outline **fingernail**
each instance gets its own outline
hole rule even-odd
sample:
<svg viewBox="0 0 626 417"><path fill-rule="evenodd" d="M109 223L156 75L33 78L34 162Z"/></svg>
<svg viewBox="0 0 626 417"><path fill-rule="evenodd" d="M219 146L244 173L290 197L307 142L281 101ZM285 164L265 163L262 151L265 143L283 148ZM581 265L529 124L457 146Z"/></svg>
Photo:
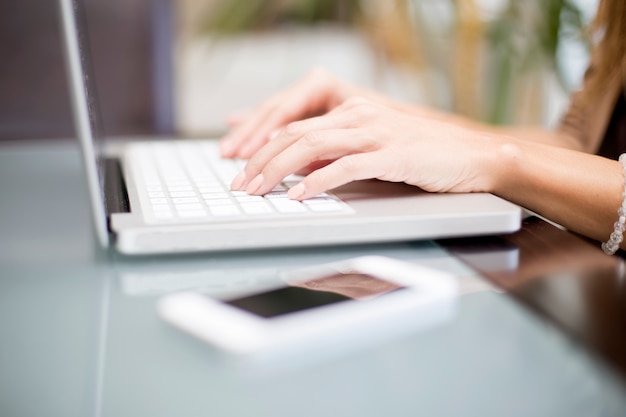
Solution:
<svg viewBox="0 0 626 417"><path fill-rule="evenodd" d="M290 199L298 200L299 199L305 194L306 190L306 189L303 183L301 182L293 187L288 191L288 195Z"/></svg>
<svg viewBox="0 0 626 417"><path fill-rule="evenodd" d="M264 179L263 174L259 174L249 183L245 190L248 194L253 194L260 188L262 184Z"/></svg>
<svg viewBox="0 0 626 417"><path fill-rule="evenodd" d="M246 177L245 171L241 171L233 180L231 183L230 189L235 191L239 191L243 190L243 187Z"/></svg>

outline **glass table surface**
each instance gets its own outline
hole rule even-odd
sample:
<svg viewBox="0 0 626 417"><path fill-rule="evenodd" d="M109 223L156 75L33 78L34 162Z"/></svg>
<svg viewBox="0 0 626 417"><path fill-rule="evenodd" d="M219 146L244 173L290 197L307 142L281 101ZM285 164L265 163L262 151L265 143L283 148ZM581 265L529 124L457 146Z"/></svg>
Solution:
<svg viewBox="0 0 626 417"><path fill-rule="evenodd" d="M92 230L86 189L76 145L72 142L4 144L0 147L0 355L0 415L5 416L302 416L557 416L626 416L626 390L622 378L607 365L552 325L497 288L445 248L432 241L275 251L130 258L98 247ZM276 286L277 273L284 269L348 258L366 254L384 255L449 271L456 277L460 290L449 316L394 337L342 346L315 346L303 353L262 361L235 359L169 326L157 316L156 304L162 295L185 289L202 289L219 297ZM516 251L503 251L492 254L501 268L515 267Z"/></svg>

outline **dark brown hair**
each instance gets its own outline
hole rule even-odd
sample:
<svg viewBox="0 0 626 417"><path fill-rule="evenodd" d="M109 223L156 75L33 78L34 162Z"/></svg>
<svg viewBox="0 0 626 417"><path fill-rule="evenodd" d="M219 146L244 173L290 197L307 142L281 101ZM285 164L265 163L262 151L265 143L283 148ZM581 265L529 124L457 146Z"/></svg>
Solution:
<svg viewBox="0 0 626 417"><path fill-rule="evenodd" d="M604 93L609 82L619 74L626 87L626 0L601 0L598 9L597 14L591 26L591 35L595 50L595 55L593 65L593 76L589 78L588 93L593 96Z"/></svg>

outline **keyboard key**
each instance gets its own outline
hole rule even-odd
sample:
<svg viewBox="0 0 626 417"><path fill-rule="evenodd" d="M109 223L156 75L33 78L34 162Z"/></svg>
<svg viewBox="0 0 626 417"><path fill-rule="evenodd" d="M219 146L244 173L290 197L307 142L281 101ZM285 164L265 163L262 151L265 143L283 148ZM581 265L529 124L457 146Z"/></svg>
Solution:
<svg viewBox="0 0 626 417"><path fill-rule="evenodd" d="M237 216L241 214L241 213L238 207L232 204L230 205L226 205L212 206L208 208L211 214L217 217L233 216Z"/></svg>
<svg viewBox="0 0 626 417"><path fill-rule="evenodd" d="M231 199L227 198L222 198L224 199L213 199L205 200L205 202L209 207L213 206L224 205L233 205L233 201Z"/></svg>
<svg viewBox="0 0 626 417"><path fill-rule="evenodd" d="M159 211L154 213L154 217L157 219L163 220L168 219L172 219L173 217L173 213L170 211Z"/></svg>
<svg viewBox="0 0 626 417"><path fill-rule="evenodd" d="M286 191L273 191L263 196L267 199L289 199L289 197Z"/></svg>
<svg viewBox="0 0 626 417"><path fill-rule="evenodd" d="M229 194L225 192L216 192L212 193L202 193L202 197L206 200L219 199L229 199Z"/></svg>
<svg viewBox="0 0 626 417"><path fill-rule="evenodd" d="M261 215L273 213L274 211L270 205L264 201L259 202L250 202L241 204L241 208L246 214L253 215Z"/></svg>
<svg viewBox="0 0 626 417"><path fill-rule="evenodd" d="M176 204L175 207L178 212L187 211L202 211L205 209L204 208L201 204L197 203L184 203L186 204L181 203L180 204Z"/></svg>
<svg viewBox="0 0 626 417"><path fill-rule="evenodd" d="M238 203L262 202L266 201L265 200L262 196L258 196L244 195L246 196L241 195L243 196L236 196L235 199Z"/></svg>
<svg viewBox="0 0 626 417"><path fill-rule="evenodd" d="M344 206L340 203L336 201L332 200L328 200L323 202L317 202L314 204L307 204L305 200L304 203L311 211L316 212L340 212L344 210Z"/></svg>
<svg viewBox="0 0 626 417"><path fill-rule="evenodd" d="M317 196L306 200L303 200L302 203L308 206L321 204L332 203L337 203L337 201L333 199L328 197Z"/></svg>
<svg viewBox="0 0 626 417"><path fill-rule="evenodd" d="M199 202L198 198L194 196L195 197L182 197L172 198L172 202L176 205L180 204L184 204L199 203Z"/></svg>
<svg viewBox="0 0 626 417"><path fill-rule="evenodd" d="M201 210L194 210L192 211L180 211L177 213L180 218L198 218L207 217L208 215L207 211Z"/></svg>
<svg viewBox="0 0 626 417"><path fill-rule="evenodd" d="M224 192L224 187L220 185L214 185L210 186L206 185L198 185L197 188L200 193L217 193Z"/></svg>
<svg viewBox="0 0 626 417"><path fill-rule="evenodd" d="M151 209L155 212L163 212L170 211L170 209L169 205L165 204L153 204L151 207Z"/></svg>
<svg viewBox="0 0 626 417"><path fill-rule="evenodd" d="M170 192L185 191L193 191L193 187L190 185L168 185L167 187Z"/></svg>
<svg viewBox="0 0 626 417"><path fill-rule="evenodd" d="M170 197L176 198L177 197L192 197L196 195L196 193L192 191L175 191L169 193Z"/></svg>
<svg viewBox="0 0 626 417"><path fill-rule="evenodd" d="M269 200L278 212L283 213L302 213L307 212L306 207L301 203L297 201L293 200L285 199L274 198Z"/></svg>

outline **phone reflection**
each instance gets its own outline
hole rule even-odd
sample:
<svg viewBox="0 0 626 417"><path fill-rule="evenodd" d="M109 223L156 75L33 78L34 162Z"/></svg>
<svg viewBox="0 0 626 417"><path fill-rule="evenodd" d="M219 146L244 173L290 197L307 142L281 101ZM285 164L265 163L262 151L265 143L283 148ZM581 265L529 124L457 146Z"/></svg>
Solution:
<svg viewBox="0 0 626 417"><path fill-rule="evenodd" d="M226 303L265 318L272 318L288 314L351 300L365 301L399 289L404 286L360 272L349 272L347 273L339 273L303 281L286 281L289 286L277 289L230 300Z"/></svg>
<svg viewBox="0 0 626 417"><path fill-rule="evenodd" d="M398 289L403 287L401 285L366 274L358 272L348 272L346 273L339 273L315 279L299 282L296 281L288 283L292 286L304 288L315 291L320 291L336 293L352 299L361 300L369 299Z"/></svg>

